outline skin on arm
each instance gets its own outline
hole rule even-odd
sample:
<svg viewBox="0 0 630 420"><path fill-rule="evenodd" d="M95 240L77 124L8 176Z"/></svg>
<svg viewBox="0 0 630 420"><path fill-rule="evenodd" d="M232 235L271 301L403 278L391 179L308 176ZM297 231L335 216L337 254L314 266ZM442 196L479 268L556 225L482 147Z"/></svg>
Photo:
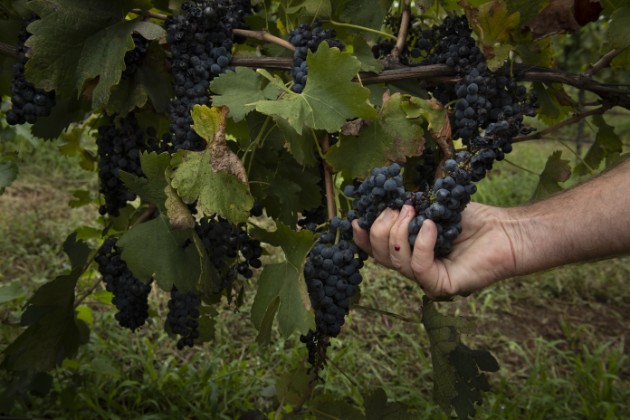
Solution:
<svg viewBox="0 0 630 420"><path fill-rule="evenodd" d="M400 211L389 209L382 213L367 233L354 222L355 242L379 263L399 271L404 275L417 281L430 298L469 293L506 278L527 274L570 263L619 255L630 251L630 160L626 160L614 168L586 183L531 205L508 209L471 203L462 214L462 233L454 242L453 251L446 258L434 259L433 249L438 235L434 222L426 221L422 226L413 249L408 245L408 226L415 213L411 206L405 206Z"/></svg>

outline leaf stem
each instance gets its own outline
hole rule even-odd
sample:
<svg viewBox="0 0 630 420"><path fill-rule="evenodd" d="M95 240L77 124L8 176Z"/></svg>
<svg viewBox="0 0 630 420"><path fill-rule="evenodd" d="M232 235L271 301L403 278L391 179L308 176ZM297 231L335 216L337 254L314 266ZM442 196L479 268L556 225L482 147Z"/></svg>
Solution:
<svg viewBox="0 0 630 420"><path fill-rule="evenodd" d="M385 38L396 40L398 38L391 34L370 28L365 27L348 23L334 21L334 20L327 21L334 26L351 28L377 34Z"/></svg>

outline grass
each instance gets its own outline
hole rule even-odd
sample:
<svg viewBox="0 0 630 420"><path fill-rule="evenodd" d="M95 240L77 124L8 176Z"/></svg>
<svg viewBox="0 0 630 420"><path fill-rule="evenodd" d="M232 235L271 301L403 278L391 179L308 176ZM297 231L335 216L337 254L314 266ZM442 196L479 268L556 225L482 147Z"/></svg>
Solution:
<svg viewBox="0 0 630 420"><path fill-rule="evenodd" d="M477 418L500 418L609 419L630 417L630 371L628 319L630 315L630 257L576 265L506 281L467 298L439 304L444 312L476 318L478 332L463 338L469 346L489 349L498 359L502 369L489 377L493 388L478 411ZM173 418L227 418L272 418L285 415L291 405L279 399L281 383L276 379L302 363L306 353L296 336L283 340L277 333L268 347L255 344L256 332L249 319L252 293L238 312L224 304L218 318L215 341L179 352L162 327L166 309L164 293L153 293L150 324L135 334L117 327L111 306L89 296L82 304L93 320L90 340L74 360L68 360L54 372L53 392L44 397L33 397L29 403L18 407L12 415L42 418L127 418L150 419ZM415 410L416 418L447 418L432 400L432 376L427 337L420 324L384 314L384 310L411 318L420 308L420 295L413 284L390 270L367 264L360 308L353 310L339 339L334 341L329 352L331 361L314 395L329 395L361 407L372 389L384 387L390 400L399 401ZM22 168L21 176L0 198L0 286L15 282L23 289L22 296L0 307L0 348L8 344L20 330L15 324L27 295L69 266L59 246L77 225L95 225L96 206L68 209L67 203L76 187L95 187L94 174L76 171L76 161L58 155L48 142ZM510 206L528 202L544 163L540 156L563 146L549 143L519 144L509 158L511 163L499 162L489 178L481 183L476 198L487 203Z"/></svg>

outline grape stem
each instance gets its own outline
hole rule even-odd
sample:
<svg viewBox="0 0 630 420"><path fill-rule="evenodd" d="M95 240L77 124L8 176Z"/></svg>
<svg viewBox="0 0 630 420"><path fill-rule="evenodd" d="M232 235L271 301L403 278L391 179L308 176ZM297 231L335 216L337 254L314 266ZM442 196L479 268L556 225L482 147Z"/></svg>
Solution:
<svg viewBox="0 0 630 420"><path fill-rule="evenodd" d="M232 31L234 35L238 35L259 40L261 41L268 42L275 44L295 52L296 47L286 40L280 38L269 33L265 31L256 31L241 29L233 29Z"/></svg>
<svg viewBox="0 0 630 420"><path fill-rule="evenodd" d="M327 211L329 220L333 218L336 214L336 208L335 201L334 188L331 169L324 159L322 159L322 164L324 173L324 177L326 193ZM329 148L329 136L327 132L323 138L321 142L321 149L323 154L326 154Z"/></svg>
<svg viewBox="0 0 630 420"><path fill-rule="evenodd" d="M401 16L401 21L399 30L395 45L393 49L388 58L392 62L398 63L400 60L400 55L404 47L409 28L411 13L409 0L403 0L403 8Z"/></svg>
<svg viewBox="0 0 630 420"><path fill-rule="evenodd" d="M603 114L613 106L609 104L605 104L597 108L591 110L576 114L558 123L543 130L526 135L513 138L512 143L515 143L530 140L540 139L548 134L564 127L575 123L590 116Z"/></svg>
<svg viewBox="0 0 630 420"><path fill-rule="evenodd" d="M148 10L138 9L132 9L131 12L132 13L146 17L152 18L160 20L166 20L168 16L163 14L156 13Z"/></svg>
<svg viewBox="0 0 630 420"><path fill-rule="evenodd" d="M0 42L0 54L1 54L15 58L17 57L17 49L13 46Z"/></svg>
<svg viewBox="0 0 630 420"><path fill-rule="evenodd" d="M90 288L77 299L72 307L76 309L88 296L92 295L92 294L101 283L103 281L103 277L102 276L98 278L98 279Z"/></svg>

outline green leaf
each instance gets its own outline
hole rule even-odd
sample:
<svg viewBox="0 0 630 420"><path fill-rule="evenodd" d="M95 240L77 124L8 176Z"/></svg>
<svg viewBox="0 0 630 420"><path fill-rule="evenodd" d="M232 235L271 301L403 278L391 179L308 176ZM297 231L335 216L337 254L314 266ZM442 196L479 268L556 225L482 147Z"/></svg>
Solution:
<svg viewBox="0 0 630 420"><path fill-rule="evenodd" d="M247 220L250 210L253 205L253 199L246 184L233 175L223 171L215 172L210 163L212 158L209 149L201 152L189 152L183 156L183 161L174 173L172 185L185 202L190 203L197 201L197 208L200 213L209 216L218 214L234 223L243 222Z"/></svg>
<svg viewBox="0 0 630 420"><path fill-rule="evenodd" d="M179 290L187 292L197 290L197 285L204 274L202 268L202 258L206 257L204 252L203 256L194 244L191 230L172 230L165 215L161 215L150 221L135 226L121 237L118 241L118 245L123 249L122 257L135 277L147 284L152 277L161 289L169 292L174 285Z"/></svg>
<svg viewBox="0 0 630 420"><path fill-rule="evenodd" d="M353 24L370 28L380 28L390 8L392 1L390 0L371 0L368 7L366 7L366 3L361 1L348 1L344 3L344 6L340 14L342 20ZM362 35L368 37L376 38L376 35L372 35L367 32L363 32Z"/></svg>
<svg viewBox="0 0 630 420"><path fill-rule="evenodd" d="M484 350L473 350L461 343L461 333L472 332L474 328L474 322L466 318L446 316L439 313L434 303L424 296L423 301L423 315L422 322L429 337L431 357L433 366L434 390L434 399L448 416L454 409L460 420L475 416L475 404L481 403L481 392L489 390L489 384L483 371L496 371L499 367L497 362L491 354Z"/></svg>
<svg viewBox="0 0 630 420"><path fill-rule="evenodd" d="M570 162L561 158L562 151L555 151L550 155L542 172L539 177L539 182L531 200L536 201L563 190L562 186L559 184L569 179L571 172Z"/></svg>
<svg viewBox="0 0 630 420"><path fill-rule="evenodd" d="M383 105L377 121L369 124L361 129L359 136L344 136L337 145L333 146L326 155L326 161L333 167L336 172L342 172L345 179L361 178L367 175L372 168L383 166L390 161L404 162L407 156L415 156L422 152L425 140L423 136L423 130L418 120L408 118L402 105L410 99L396 92Z"/></svg>
<svg viewBox="0 0 630 420"><path fill-rule="evenodd" d="M316 377L313 372L303 365L300 365L276 379L276 389L278 399L294 406L302 406L309 397L312 392Z"/></svg>
<svg viewBox="0 0 630 420"><path fill-rule="evenodd" d="M261 335L267 333L262 331L263 324L267 326L276 309L280 333L285 337L289 335L295 330L303 334L314 327L314 317L303 274L303 269L306 257L313 243L313 234L308 231L296 232L279 223L277 230L272 233L257 229L254 234L262 241L282 248L285 255L285 261L281 263L269 264L265 266L260 276L258 290L252 308L251 315L253 323L259 330ZM279 305L274 302L279 298Z"/></svg>
<svg viewBox="0 0 630 420"><path fill-rule="evenodd" d="M487 60L488 67L493 71L502 65L508 57L509 53L513 48L510 44L510 36L512 32L519 30L520 14L510 12L506 4L502 1L496 0L479 5L478 12L470 16L470 22L472 27L479 37L479 46L482 50Z"/></svg>
<svg viewBox="0 0 630 420"><path fill-rule="evenodd" d="M412 414L409 409L405 404L396 402L392 403L387 401L388 400L386 392L380 387L369 394L364 396L364 404L366 416L366 420L412 420L417 418L417 414Z"/></svg>
<svg viewBox="0 0 630 420"><path fill-rule="evenodd" d="M258 336L256 338L256 342L260 344L266 344L270 343L271 339L272 326L280 304L280 298L276 297L272 301L267 308L258 328L259 330Z"/></svg>
<svg viewBox="0 0 630 420"><path fill-rule="evenodd" d="M93 81L92 103L94 107L102 107L108 102L111 88L119 83L124 67L124 54L135 46L131 34L137 32L147 39L152 40L164 37L165 31L157 24L140 19L130 20L125 19L127 12L134 7L134 1L114 0L105 2L98 0L33 0L30 4L31 9L42 18L29 25L29 31L33 34L26 43L31 49L31 57L27 64L27 77L45 90L54 90L62 97L79 97L88 81Z"/></svg>
<svg viewBox="0 0 630 420"><path fill-rule="evenodd" d="M595 140L587 152L582 162L575 167L575 173L579 175L586 175L599 168L604 159L608 164L615 161L623 151L623 143L620 138L615 132L614 127L607 124L602 115L594 115L593 120L598 129L597 135Z"/></svg>
<svg viewBox="0 0 630 420"><path fill-rule="evenodd" d="M317 207L321 205L320 170L316 167L303 167L285 150L274 146L268 139L265 143L264 148L256 151L256 158L251 167L249 178L252 190L257 202L263 204L269 216L287 225L295 225L300 211ZM307 142L312 145L313 141Z"/></svg>
<svg viewBox="0 0 630 420"><path fill-rule="evenodd" d="M606 40L610 45L611 48L623 49L624 48L630 46L630 6L626 6L618 9L612 14L610 24L606 36Z"/></svg>
<svg viewBox="0 0 630 420"><path fill-rule="evenodd" d="M353 39L354 54L361 63L361 71L379 73L385 68L382 62L374 57L372 50L370 46L363 37L358 37L358 36Z"/></svg>
<svg viewBox="0 0 630 420"><path fill-rule="evenodd" d="M266 80L253 70L243 67L236 67L235 72L227 72L214 79L210 86L210 90L217 94L212 96L212 103L216 106L227 106L230 111L230 117L236 121L240 121L249 113L255 109L254 102L267 99L276 99L282 90L272 84L266 83Z"/></svg>
<svg viewBox="0 0 630 420"><path fill-rule="evenodd" d="M59 365L65 358L72 357L76 354L80 345L87 343L88 331L84 323L75 317L74 305L74 289L80 273L74 272L73 274L61 276L39 288L28 305L23 316L24 325L28 325L27 329L5 349L3 353L5 357L2 364L4 368L10 371L45 372L50 370ZM53 301L54 297L61 300Z"/></svg>
<svg viewBox="0 0 630 420"><path fill-rule="evenodd" d="M18 167L16 163L12 161L0 161L0 194L2 194L7 186L8 186L17 178L18 172Z"/></svg>
<svg viewBox="0 0 630 420"><path fill-rule="evenodd" d="M14 282L10 284L0 287L0 304L12 301L22 297L26 294L26 290L17 282Z"/></svg>
<svg viewBox="0 0 630 420"><path fill-rule="evenodd" d="M317 152L315 143L316 139L314 136L305 136L299 135L287 121L281 118L276 117L274 120L278 129L283 136L286 142L286 148L293 156L298 164L305 166L313 166L319 164Z"/></svg>
<svg viewBox="0 0 630 420"><path fill-rule="evenodd" d="M37 122L31 126L31 132L33 136L48 140L53 140L59 137L70 124L74 122L81 121L89 111L89 106L83 98L79 99L71 96L65 97L58 94L55 97L55 105L52 109L50 115L45 117L38 117Z"/></svg>
<svg viewBox="0 0 630 420"><path fill-rule="evenodd" d="M561 85L548 85L541 83L535 82L532 84L540 106L536 117L548 125L552 125L560 121L566 117L572 109L571 107L561 104L560 99L563 99L566 94Z"/></svg>
<svg viewBox="0 0 630 420"><path fill-rule="evenodd" d="M140 160L142 169L145 176L139 177L129 173L121 171L119 175L129 190L140 196L143 202L155 204L161 212L168 214L171 226L182 229L194 227L194 219L186 205L181 200L171 186L169 178L171 158L168 153L162 153L158 155L156 152L145 152L140 155Z"/></svg>
<svg viewBox="0 0 630 420"><path fill-rule="evenodd" d="M85 269L89 261L92 251L86 242L81 240L77 240L77 234L74 232L68 236L63 245L63 249L70 259L72 269Z"/></svg>
<svg viewBox="0 0 630 420"><path fill-rule="evenodd" d="M507 5L508 13L512 14L516 12L520 13L520 22L521 26L525 26L537 15L547 6L550 0L506 0Z"/></svg>
<svg viewBox="0 0 630 420"><path fill-rule="evenodd" d="M309 69L309 78L303 93L299 94L287 92L276 101L264 100L254 102L257 111L267 115L278 116L288 121L299 135L306 127L333 132L338 131L347 120L355 118L375 119L375 111L368 102L369 90L352 81L360 69L361 64L352 54L340 51L336 48L330 48L326 43L322 43L315 54L309 51L306 61ZM335 68L335 77L330 77L330 68Z"/></svg>
<svg viewBox="0 0 630 420"><path fill-rule="evenodd" d="M173 93L171 75L165 67L166 57L163 49L156 41L149 44L141 67L129 78L121 79L119 84L112 89L111 96L106 106L108 114L118 114L124 116L135 109L144 107L149 100L157 112L166 114Z"/></svg>

